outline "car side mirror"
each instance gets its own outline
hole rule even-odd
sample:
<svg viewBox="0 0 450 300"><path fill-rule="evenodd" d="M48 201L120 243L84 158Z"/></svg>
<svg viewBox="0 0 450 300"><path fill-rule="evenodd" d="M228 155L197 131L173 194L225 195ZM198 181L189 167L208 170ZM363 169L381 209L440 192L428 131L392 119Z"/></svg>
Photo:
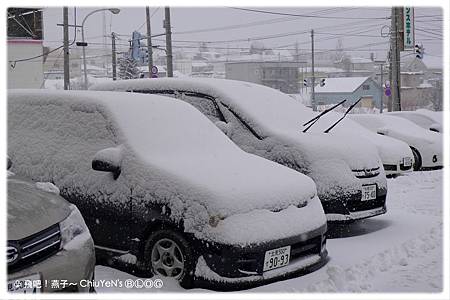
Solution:
<svg viewBox="0 0 450 300"><path fill-rule="evenodd" d="M430 125L429 129L430 131L439 132L437 133L441 132L441 125L437 123L434 123Z"/></svg>
<svg viewBox="0 0 450 300"><path fill-rule="evenodd" d="M123 151L121 146L117 147L107 148L97 152L94 156L92 163L92 169L97 171L110 172L112 173L115 180L120 176L121 172L121 164L123 155Z"/></svg>
<svg viewBox="0 0 450 300"><path fill-rule="evenodd" d="M384 135L388 135L388 129L384 128L380 128L378 129L377 130L377 134Z"/></svg>
<svg viewBox="0 0 450 300"><path fill-rule="evenodd" d="M221 131L225 133L225 135L228 135L230 127L231 126L227 123L222 121L218 121L216 122L215 123L215 124Z"/></svg>
<svg viewBox="0 0 450 300"><path fill-rule="evenodd" d="M12 165L12 161L8 155L7 158L7 170L9 170L10 169Z"/></svg>

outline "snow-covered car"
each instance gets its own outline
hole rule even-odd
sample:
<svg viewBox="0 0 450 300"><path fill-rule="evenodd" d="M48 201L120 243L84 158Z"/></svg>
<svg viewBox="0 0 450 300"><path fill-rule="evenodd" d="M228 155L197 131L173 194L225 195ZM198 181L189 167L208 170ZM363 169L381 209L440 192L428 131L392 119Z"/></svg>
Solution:
<svg viewBox="0 0 450 300"><path fill-rule="evenodd" d="M203 280L231 283L241 287L247 283L254 284L318 268L326 262L326 219L314 183L311 179L288 168L243 151L233 143L213 124L194 107L181 101L164 97L108 92L21 90L10 90L8 94L8 152L17 162L13 168L14 172L42 180L54 182L60 189L61 195L80 209L93 236L97 249L121 254L128 253L127 261L146 271L178 279L183 287L190 287Z"/></svg>
<svg viewBox="0 0 450 300"><path fill-rule="evenodd" d="M93 287L82 284L94 279L95 260L94 244L88 229L78 209L59 196L57 187L48 182L33 182L8 171L7 185L8 191L7 199L8 203L7 226L8 239L6 248L8 273L8 292L15 293L70 292L86 292L93 291ZM53 286L51 282L59 283Z"/></svg>
<svg viewBox="0 0 450 300"><path fill-rule="evenodd" d="M398 111L385 113L388 115L391 115L403 118L408 120L425 129L433 131L443 133L443 128L442 123L435 119L437 118L432 118L431 116L433 112L427 113L423 113L419 112L425 110L420 110L418 111Z"/></svg>
<svg viewBox="0 0 450 300"><path fill-rule="evenodd" d="M95 90L128 91L138 93L157 94L175 97L191 104L198 109L227 134L230 139L244 150L286 166L310 177L315 181L322 205L329 221L344 222L375 216L386 212L385 204L387 191L386 179L382 164L376 150L372 144L365 144L350 137L345 138L341 135L308 132L302 133L302 124L309 120L311 116L306 107L285 94L271 88L246 82L230 80L205 78L162 78L151 79L125 80L101 84L91 87Z"/></svg>
<svg viewBox="0 0 450 300"><path fill-rule="evenodd" d="M367 129L349 118L344 118L331 130L337 135L341 135L345 138L351 137L360 140L367 144L372 144L375 146L382 161L386 176L394 176L404 174L412 171L414 158L412 151L409 146L409 145L402 141L386 136L379 135ZM325 131L337 121L343 117L342 113L330 111L321 117L319 121L311 129L311 131L320 133ZM311 110L310 108L311 116L317 116L318 113Z"/></svg>
<svg viewBox="0 0 450 300"><path fill-rule="evenodd" d="M381 114L351 114L350 118L370 130L378 134L392 137L403 141L409 145L412 150L414 157L414 170L421 170L438 169L443 167L443 138L441 134L425 129L406 119L391 115Z"/></svg>

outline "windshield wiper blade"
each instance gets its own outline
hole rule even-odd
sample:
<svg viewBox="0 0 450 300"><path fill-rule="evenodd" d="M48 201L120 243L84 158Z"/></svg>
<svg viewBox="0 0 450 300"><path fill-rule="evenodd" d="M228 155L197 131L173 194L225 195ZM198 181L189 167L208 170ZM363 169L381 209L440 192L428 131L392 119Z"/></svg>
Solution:
<svg viewBox="0 0 450 300"><path fill-rule="evenodd" d="M361 101L362 97L360 99L350 106L349 107L342 117L338 120L331 126L326 130L325 129L324 133L327 133L332 129L340 122L344 119L349 112Z"/></svg>
<svg viewBox="0 0 450 300"><path fill-rule="evenodd" d="M305 126L309 124L310 124L308 127L303 130L303 134L304 133L316 123L320 118L321 117L327 113L331 111L340 105L342 105L345 101L346 103L346 99L345 99L340 102L329 108L324 111L307 122L302 125Z"/></svg>

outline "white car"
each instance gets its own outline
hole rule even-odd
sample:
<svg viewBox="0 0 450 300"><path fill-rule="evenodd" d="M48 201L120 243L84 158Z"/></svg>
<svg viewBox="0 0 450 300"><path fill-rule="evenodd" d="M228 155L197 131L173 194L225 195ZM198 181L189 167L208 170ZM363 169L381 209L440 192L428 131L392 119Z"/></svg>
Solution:
<svg viewBox="0 0 450 300"><path fill-rule="evenodd" d="M221 283L227 282L241 288L247 284L272 280L300 271L312 270L326 263L326 219L313 180L291 169L242 151L202 114L188 103L166 97L106 92L26 90L9 90L8 95L8 152L15 162L12 171L45 181L53 181L58 187L62 196L79 208L94 239L97 250L130 255L136 266L146 273L175 278L185 287L194 287L198 279Z"/></svg>
<svg viewBox="0 0 450 300"><path fill-rule="evenodd" d="M426 110L419 110L415 111L398 111L385 113L388 115L391 115L403 118L408 120L425 129L433 131L442 133L443 131L442 121L440 122L438 116L433 116L435 112L430 111ZM425 113L422 111L427 111Z"/></svg>
<svg viewBox="0 0 450 300"><path fill-rule="evenodd" d="M392 137L404 141L411 147L414 157L414 170L419 170L438 169L443 167L443 137L441 134L431 131L425 129L406 119L390 115L380 114L350 114L351 119L357 122L361 125L378 134Z"/></svg>
<svg viewBox="0 0 450 300"><path fill-rule="evenodd" d="M386 136L379 135L371 131L352 120L348 116L343 119L331 131L338 135L341 135L345 138L349 136L368 144L373 144L377 149L383 164L386 176L395 176L410 172L413 170L413 165L414 157L409 145L402 141ZM310 127L312 131L323 132L344 116L340 113L330 111L330 112L322 116L315 126ZM312 115L317 115L319 114L311 111Z"/></svg>
<svg viewBox="0 0 450 300"><path fill-rule="evenodd" d="M328 134L312 132L302 133L302 125L313 116L304 106L287 95L269 87L241 81L205 78L163 78L159 79L124 80L101 84L91 87L96 90L127 91L138 93L166 95L180 99L193 105L226 133L231 140L244 150L281 164L311 177L315 181L328 221L343 222L372 217L386 212L387 183L381 160L373 144L366 144L352 138L332 133Z"/></svg>

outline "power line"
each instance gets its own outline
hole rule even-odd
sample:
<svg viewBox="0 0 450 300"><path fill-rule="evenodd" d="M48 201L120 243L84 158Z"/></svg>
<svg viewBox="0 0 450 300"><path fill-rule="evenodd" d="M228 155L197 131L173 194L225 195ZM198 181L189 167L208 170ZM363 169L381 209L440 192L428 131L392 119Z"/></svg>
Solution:
<svg viewBox="0 0 450 300"><path fill-rule="evenodd" d="M311 18L330 19L337 19L352 20L350 19L359 20L387 20L391 18L387 16L385 17L351 17L329 16L312 15L302 14L298 14L284 13L272 11L263 10L251 9L235 7L229 7L229 8L237 10L252 12L256 13L260 13L276 15L292 16L299 17Z"/></svg>
<svg viewBox="0 0 450 300"><path fill-rule="evenodd" d="M14 69L17 62L22 62L32 60L45 56L58 50L64 47L64 45L62 45L52 50L37 56L21 59L8 61L11 63L11 67ZM76 6L74 9L74 20L75 25L74 30L74 38L72 42L68 45L70 46L74 44L76 40Z"/></svg>

